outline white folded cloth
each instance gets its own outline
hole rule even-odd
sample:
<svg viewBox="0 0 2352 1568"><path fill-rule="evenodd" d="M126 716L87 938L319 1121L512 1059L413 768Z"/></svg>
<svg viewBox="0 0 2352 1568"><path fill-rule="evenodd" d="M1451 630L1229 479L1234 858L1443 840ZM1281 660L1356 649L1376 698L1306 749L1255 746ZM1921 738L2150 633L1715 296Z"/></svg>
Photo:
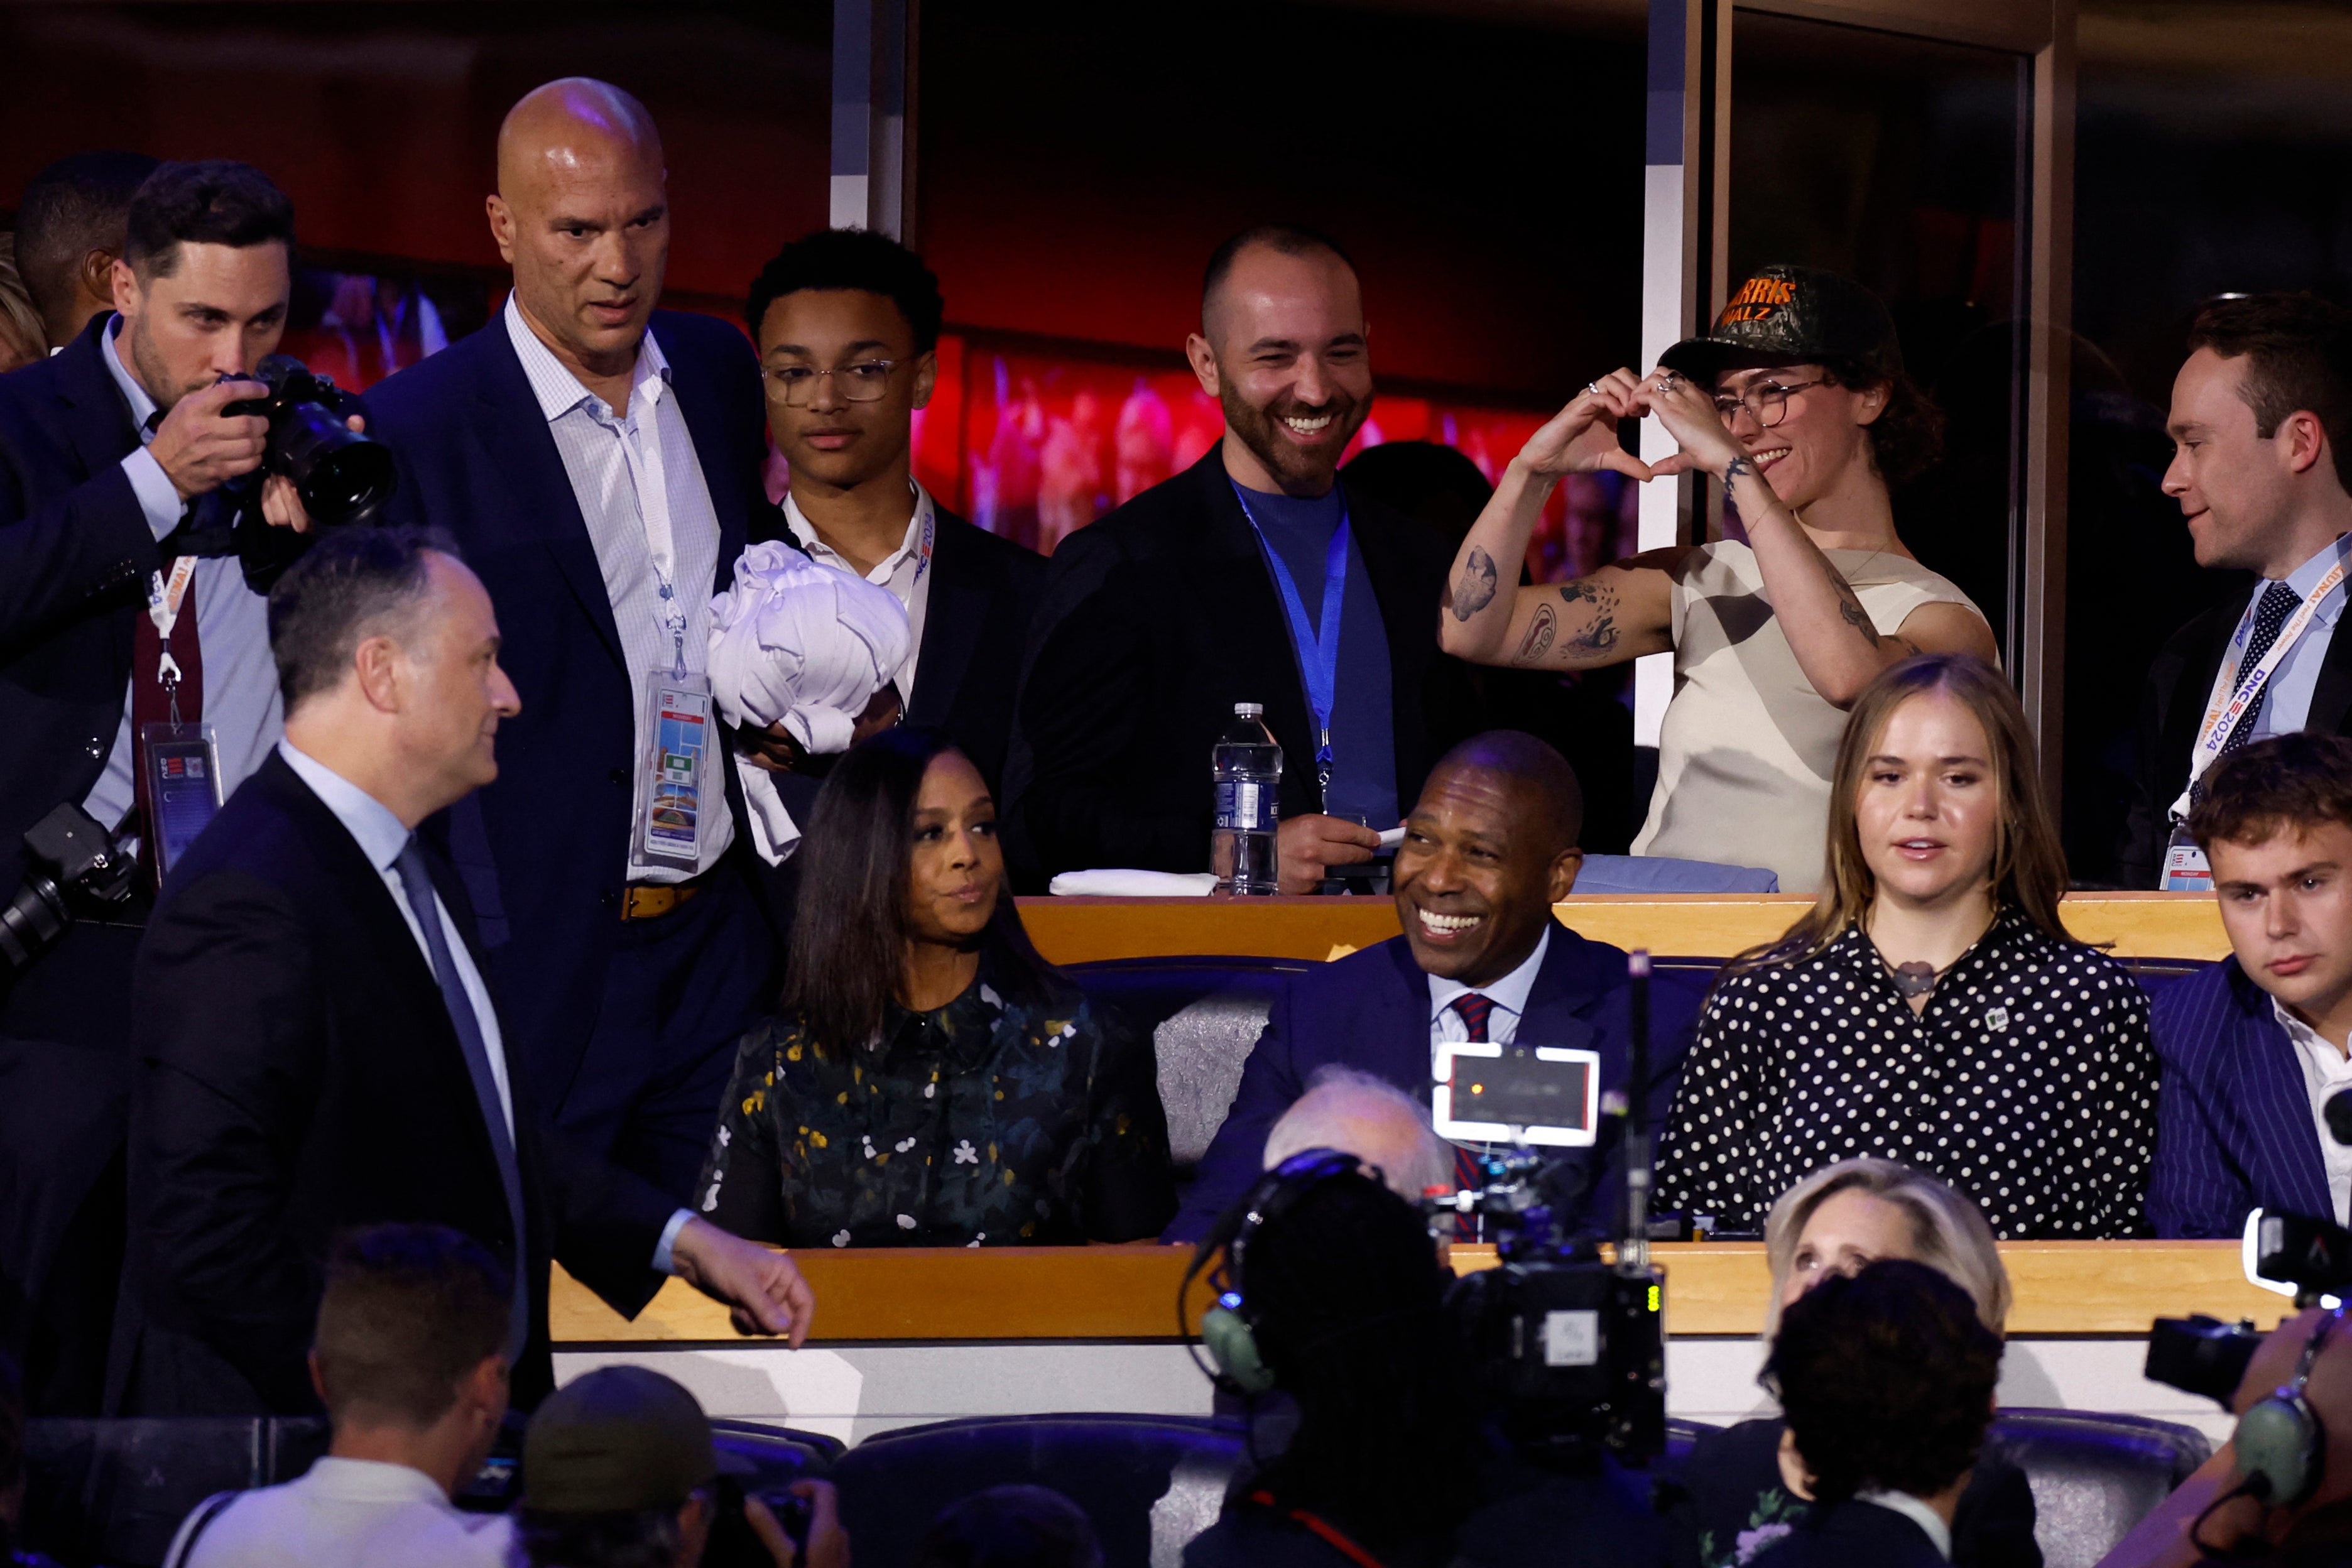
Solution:
<svg viewBox="0 0 2352 1568"><path fill-rule="evenodd" d="M1134 897L1169 897L1206 896L1213 891L1218 879L1213 873L1178 874L1135 868L1097 868L1058 874L1050 880L1049 892L1058 896Z"/></svg>
<svg viewBox="0 0 2352 1568"><path fill-rule="evenodd" d="M909 641L905 609L889 591L836 567L816 563L787 542L769 542L749 545L739 559L730 588L714 597L707 662L715 701L728 724L763 729L779 723L812 755L846 751L858 716L905 661ZM770 775L739 757L735 761L752 821L754 847L770 864L780 864L801 837Z"/></svg>

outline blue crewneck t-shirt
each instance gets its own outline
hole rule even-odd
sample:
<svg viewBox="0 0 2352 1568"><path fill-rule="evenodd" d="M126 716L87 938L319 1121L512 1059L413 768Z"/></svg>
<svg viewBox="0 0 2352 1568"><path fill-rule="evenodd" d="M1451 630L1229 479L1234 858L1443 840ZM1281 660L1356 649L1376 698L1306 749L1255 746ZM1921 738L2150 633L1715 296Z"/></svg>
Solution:
<svg viewBox="0 0 2352 1568"><path fill-rule="evenodd" d="M1377 830L1401 820L1396 777L1391 666L1383 620L1351 528L1348 552L1331 735L1334 768L1327 808L1335 813L1362 813ZM1242 495L1265 538L1290 573L1309 622L1319 637L1326 565L1330 541L1345 512L1345 500L1337 485L1324 497L1305 500L1246 489ZM1313 651L1295 647L1302 667Z"/></svg>

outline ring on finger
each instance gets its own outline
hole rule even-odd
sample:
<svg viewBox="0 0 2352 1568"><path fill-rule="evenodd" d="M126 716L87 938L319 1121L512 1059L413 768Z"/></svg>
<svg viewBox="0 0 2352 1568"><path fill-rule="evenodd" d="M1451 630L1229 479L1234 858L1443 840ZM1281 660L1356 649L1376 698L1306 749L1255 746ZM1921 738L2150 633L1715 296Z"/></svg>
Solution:
<svg viewBox="0 0 2352 1568"><path fill-rule="evenodd" d="M1588 383L1584 390L1587 395L1600 395L1597 382Z"/></svg>
<svg viewBox="0 0 2352 1568"><path fill-rule="evenodd" d="M1662 394L1671 393L1679 383L1680 378L1677 373L1670 370L1659 372L1657 379L1657 390Z"/></svg>

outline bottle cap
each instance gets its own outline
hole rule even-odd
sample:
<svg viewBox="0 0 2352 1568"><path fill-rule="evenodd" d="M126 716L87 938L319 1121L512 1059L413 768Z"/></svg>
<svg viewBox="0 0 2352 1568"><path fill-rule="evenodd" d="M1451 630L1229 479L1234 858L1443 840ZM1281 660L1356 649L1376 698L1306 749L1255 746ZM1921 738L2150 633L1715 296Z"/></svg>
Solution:
<svg viewBox="0 0 2352 1568"><path fill-rule="evenodd" d="M1255 719L1263 717L1264 709L1262 704L1251 702L1241 702L1235 704L1234 711L1237 717Z"/></svg>

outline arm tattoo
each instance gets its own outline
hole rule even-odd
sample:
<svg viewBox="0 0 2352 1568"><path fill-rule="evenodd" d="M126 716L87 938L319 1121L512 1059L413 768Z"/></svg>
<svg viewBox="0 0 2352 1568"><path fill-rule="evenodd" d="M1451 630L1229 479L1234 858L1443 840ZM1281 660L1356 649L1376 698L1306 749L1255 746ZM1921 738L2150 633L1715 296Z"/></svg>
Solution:
<svg viewBox="0 0 2352 1568"><path fill-rule="evenodd" d="M1567 637L1560 646L1563 660L1572 667L1602 665L1612 660L1621 635L1612 619L1620 600L1617 590L1593 579L1580 579L1562 585L1560 591L1564 603L1573 605L1582 603L1591 606L1584 614L1584 624Z"/></svg>
<svg viewBox="0 0 2352 1568"><path fill-rule="evenodd" d="M1724 477L1724 482L1727 487L1738 479L1755 473L1754 468L1745 456L1738 456L1730 460L1727 467Z"/></svg>
<svg viewBox="0 0 2352 1568"><path fill-rule="evenodd" d="M1495 599L1497 586L1497 570L1493 558L1482 549L1474 547L1469 553L1465 569L1454 587L1452 612L1458 622L1465 622Z"/></svg>
<svg viewBox="0 0 2352 1568"><path fill-rule="evenodd" d="M1548 650L1552 644L1556 628L1556 617L1549 605L1538 604L1529 628L1515 657L1522 664L1532 662Z"/></svg>

